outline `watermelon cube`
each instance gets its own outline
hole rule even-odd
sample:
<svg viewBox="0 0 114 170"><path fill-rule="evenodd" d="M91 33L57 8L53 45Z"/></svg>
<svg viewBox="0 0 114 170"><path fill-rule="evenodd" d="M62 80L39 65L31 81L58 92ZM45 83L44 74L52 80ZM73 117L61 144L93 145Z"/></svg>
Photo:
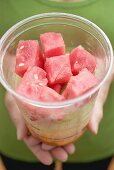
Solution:
<svg viewBox="0 0 114 170"><path fill-rule="evenodd" d="M24 73L27 71L28 67L33 66L38 66L43 68L43 61L44 63L43 59L40 49L39 45L37 40L28 40L22 41L23 40L19 41L18 46L16 52L16 61L15 70L16 74L17 74L22 77L23 77Z"/></svg>
<svg viewBox="0 0 114 170"><path fill-rule="evenodd" d="M31 99L45 101L55 101L56 97L58 101L64 98L64 97L60 95L54 90L48 87L47 86L48 81L46 77L46 73L42 68L35 66L33 67L31 69L31 67L27 70L22 79L17 89L17 92L26 97Z"/></svg>
<svg viewBox="0 0 114 170"><path fill-rule="evenodd" d="M81 70L78 75L74 76L71 77L64 92L64 97L67 99L71 99L82 95L94 87L98 84L98 79L89 71L85 68L86 69Z"/></svg>
<svg viewBox="0 0 114 170"><path fill-rule="evenodd" d="M86 68L92 73L93 73L96 67L96 61L95 57L86 50L81 46L79 46L75 48L71 51L70 56L71 69L74 76L75 75L79 73L79 71L80 71L85 68Z"/></svg>
<svg viewBox="0 0 114 170"><path fill-rule="evenodd" d="M46 58L46 62L45 63L44 68L47 73L47 77L49 82L49 85L60 84L62 84L68 82L71 76L72 76L70 62L69 58L69 54L64 54L66 55L55 56L50 58Z"/></svg>
<svg viewBox="0 0 114 170"><path fill-rule="evenodd" d="M59 102L64 100L65 99L64 96L63 96L59 94L54 90L46 86L39 86L36 84L23 84L23 82L21 82L21 83L17 89L17 92L22 95L30 99L35 100L42 102ZM30 105L21 101L20 100L20 104L25 107L24 108L28 110L27 112L29 117L32 121L35 121L43 117L43 118L48 116L45 115L51 114L50 113L52 110L47 111L48 109L38 107ZM53 110L56 111L56 110L57 109Z"/></svg>
<svg viewBox="0 0 114 170"><path fill-rule="evenodd" d="M46 102L52 102L56 101L55 102L64 100L64 96L63 96L59 94L54 90L46 86L40 86L37 84L23 84L23 82L21 82L21 83L17 89L17 92L22 95L30 99L35 100Z"/></svg>
<svg viewBox="0 0 114 170"><path fill-rule="evenodd" d="M46 86L44 88L44 85L41 89L40 96L40 100L46 102L52 102L63 101L64 100L64 96L63 96L59 94L54 90Z"/></svg>
<svg viewBox="0 0 114 170"><path fill-rule="evenodd" d="M56 84L51 87L51 88L56 91L56 92L60 94L62 86L61 84Z"/></svg>
<svg viewBox="0 0 114 170"><path fill-rule="evenodd" d="M46 86L48 82L46 75L47 75L45 71L41 68L36 66L32 66L34 67L29 67L25 74L24 75L22 81L26 81L26 83L33 84L37 84L41 86Z"/></svg>
<svg viewBox="0 0 114 170"><path fill-rule="evenodd" d="M44 55L45 59L47 57L51 57L65 54L65 46L63 38L61 34L60 33L52 32L46 32L48 33L41 34L40 37L41 42Z"/></svg>
<svg viewBox="0 0 114 170"><path fill-rule="evenodd" d="M28 69L24 75L22 79L20 84L19 85L17 89L17 92L21 94L22 95L26 96L28 98L36 100L39 99L39 92L40 88L47 85L48 81L46 77L46 73L42 68L35 66L34 67L30 68L32 67L28 68Z"/></svg>

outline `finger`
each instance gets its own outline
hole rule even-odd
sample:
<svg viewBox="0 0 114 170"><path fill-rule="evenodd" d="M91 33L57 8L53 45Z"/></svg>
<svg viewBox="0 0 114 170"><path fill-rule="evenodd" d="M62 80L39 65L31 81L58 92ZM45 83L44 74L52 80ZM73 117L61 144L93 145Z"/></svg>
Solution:
<svg viewBox="0 0 114 170"><path fill-rule="evenodd" d="M40 144L36 145L32 145L32 147L29 142L28 137L27 139L25 136L24 141L28 147L33 153L37 158L39 161L46 165L48 165L52 164L53 159L52 158L51 154L47 151L42 150L41 145Z"/></svg>
<svg viewBox="0 0 114 170"><path fill-rule="evenodd" d="M88 125L88 127L92 133L97 134L98 132L99 124L103 116L103 110L102 105L101 107L99 103L99 105L97 104L92 113L92 115L90 121Z"/></svg>
<svg viewBox="0 0 114 170"><path fill-rule="evenodd" d="M17 137L19 140L24 138L26 135L28 130L27 130L24 120L20 111L13 96L9 93L6 93L5 99L5 103L7 107L12 120L14 123L17 129Z"/></svg>
<svg viewBox="0 0 114 170"><path fill-rule="evenodd" d="M27 135L28 131L27 127L26 126L24 121L22 120L24 119L20 120L20 121L17 125L17 139L20 140L21 140Z"/></svg>
<svg viewBox="0 0 114 170"><path fill-rule="evenodd" d="M113 79L114 71L114 69L112 69L112 72L105 83L100 89L97 96L94 108L92 112L92 116L88 125L89 128L92 133L97 134L99 126L99 124L103 116L103 106L106 100L109 90L111 83Z"/></svg>
<svg viewBox="0 0 114 170"><path fill-rule="evenodd" d="M66 151L61 147L59 147L52 149L52 151L51 152L54 157L59 160L63 162L64 162L68 159L68 155Z"/></svg>
<svg viewBox="0 0 114 170"><path fill-rule="evenodd" d="M47 145L49 144L42 143L41 147L43 147L41 148L48 151L53 149L54 147L55 149L55 146Z"/></svg>
<svg viewBox="0 0 114 170"><path fill-rule="evenodd" d="M75 145L73 144L70 144L66 145L63 147L68 154L73 154L75 151Z"/></svg>
<svg viewBox="0 0 114 170"><path fill-rule="evenodd" d="M30 146L33 146L41 143L41 140L39 139L37 139L30 135L31 136L26 136L26 140L27 140Z"/></svg>

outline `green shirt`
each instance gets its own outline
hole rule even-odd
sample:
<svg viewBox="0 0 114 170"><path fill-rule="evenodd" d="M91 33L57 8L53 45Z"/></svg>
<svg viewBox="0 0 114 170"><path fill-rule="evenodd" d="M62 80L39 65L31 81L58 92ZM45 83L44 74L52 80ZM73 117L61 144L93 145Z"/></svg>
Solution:
<svg viewBox="0 0 114 170"><path fill-rule="evenodd" d="M86 18L92 21L102 28L108 36L111 41L112 45L114 45L114 17L113 13L114 9L114 0L87 0L77 3L53 2L46 0L17 0L19 1L11 0L0 0L0 37L8 29L13 25L19 21L29 16L41 13L48 12L63 12L76 14ZM98 135L93 135L88 130L80 140L76 142L76 146L77 150L75 154L69 157L69 161L74 162L84 162L96 160L101 159L110 155L114 154L114 136L113 138L114 130L114 103L113 105L114 97L114 82L110 89L110 91L106 103L104 107L104 116L101 122L99 131ZM7 111L4 104L4 98L5 90L0 85L0 151L10 157L21 160L36 161L36 159L31 152L30 152L22 141L17 141L16 136L16 129L11 121Z"/></svg>

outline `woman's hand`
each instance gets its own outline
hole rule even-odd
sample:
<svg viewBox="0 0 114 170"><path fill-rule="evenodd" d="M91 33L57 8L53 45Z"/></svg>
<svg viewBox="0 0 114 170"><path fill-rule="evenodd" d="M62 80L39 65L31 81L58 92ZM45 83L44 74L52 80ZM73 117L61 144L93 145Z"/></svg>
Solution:
<svg viewBox="0 0 114 170"><path fill-rule="evenodd" d="M15 100L11 94L7 93L6 92L5 101L6 105L9 111L10 116L16 127L17 131L17 138L24 141L28 147L32 152L43 164L50 165L53 161L53 157L54 157L63 162L67 160L69 154L73 154L75 151L75 146L73 144L69 144L63 147L56 147L52 146L42 143L40 139L37 139L35 138L31 135L29 135L28 131L22 116L16 103Z"/></svg>
<svg viewBox="0 0 114 170"><path fill-rule="evenodd" d="M69 144L63 147L56 147L50 146L46 144L42 143L40 139L37 139L30 135L28 135L28 131L22 116L14 99L11 94L7 93L6 92L5 102L8 109L11 117L16 127L17 131L17 137L19 140L21 139L25 142L28 147L39 160L43 163L47 165L50 165L53 161L53 157L54 157L61 161L65 161L68 159L68 155L74 153L75 151L75 147L73 144ZM99 124L103 116L103 106L107 97L110 86L113 79L114 75L113 73L114 69L113 69L112 73L104 85L99 91L94 108L92 112L91 118L89 124L88 123L88 128L95 134L97 134L98 130Z"/></svg>
<svg viewBox="0 0 114 170"><path fill-rule="evenodd" d="M88 125L88 127L92 133L97 134L99 126L99 124L100 122L103 117L103 107L108 95L109 90L112 80L113 82L114 76L114 65L111 73L104 85L102 86L98 93L97 99L96 100L95 105L93 109L90 121Z"/></svg>

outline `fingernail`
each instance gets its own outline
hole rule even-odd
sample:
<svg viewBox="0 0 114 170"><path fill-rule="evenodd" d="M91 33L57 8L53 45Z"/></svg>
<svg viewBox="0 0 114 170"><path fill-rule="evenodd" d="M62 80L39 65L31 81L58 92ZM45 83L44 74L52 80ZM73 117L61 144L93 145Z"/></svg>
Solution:
<svg viewBox="0 0 114 170"><path fill-rule="evenodd" d="M62 162L66 162L68 158L68 155L66 154L65 153L63 159L62 157Z"/></svg>
<svg viewBox="0 0 114 170"><path fill-rule="evenodd" d="M17 134L17 140L21 140L20 136Z"/></svg>
<svg viewBox="0 0 114 170"><path fill-rule="evenodd" d="M71 150L70 153L70 154L74 154L74 153L76 149L74 145L73 145Z"/></svg>
<svg viewBox="0 0 114 170"><path fill-rule="evenodd" d="M17 130L17 140L21 140L22 137L20 133L20 130Z"/></svg>
<svg viewBox="0 0 114 170"><path fill-rule="evenodd" d="M94 125L94 129L93 129L95 134L97 135L98 131L98 124L96 122Z"/></svg>
<svg viewBox="0 0 114 170"><path fill-rule="evenodd" d="M56 146L51 146L43 143L42 146L41 144L42 149L47 151L51 150Z"/></svg>
<svg viewBox="0 0 114 170"><path fill-rule="evenodd" d="M53 160L48 161L50 162L45 162L45 165L50 166L53 162Z"/></svg>

